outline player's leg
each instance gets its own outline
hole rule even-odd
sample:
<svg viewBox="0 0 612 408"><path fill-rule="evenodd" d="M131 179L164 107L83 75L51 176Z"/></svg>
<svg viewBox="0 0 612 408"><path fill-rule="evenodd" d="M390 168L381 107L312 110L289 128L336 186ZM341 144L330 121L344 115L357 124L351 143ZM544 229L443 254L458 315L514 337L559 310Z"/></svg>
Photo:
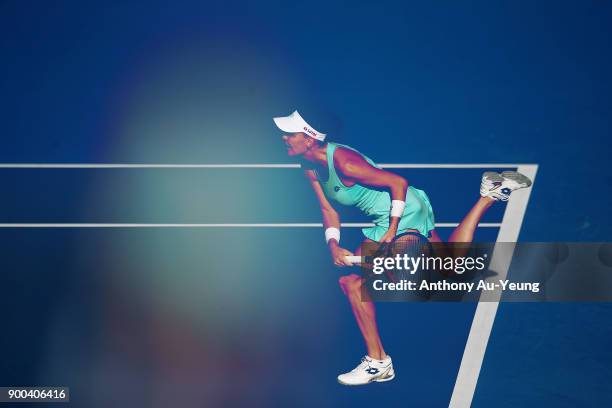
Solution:
<svg viewBox="0 0 612 408"><path fill-rule="evenodd" d="M357 385L366 384L372 382L379 382L388 381L394 378L394 374L391 359L385 352L380 337L376 321L376 315L374 303L368 298L362 297L362 290L363 278L355 273L350 275L342 276L339 280L340 285L349 302L354 315L366 345L368 355L363 358L361 362L356 368L349 372L338 376L338 381L343 384L348 385ZM361 255L361 247L355 251L355 255ZM367 292L363 291L363 296L368 296ZM375 243L374 241L366 240L365 242Z"/></svg>
<svg viewBox="0 0 612 408"><path fill-rule="evenodd" d="M340 277L339 282L342 289L348 300L365 342L367 350L369 356L376 359L384 359L386 356L379 334L376 322L375 304L368 299L362 297L362 288L363 278L359 275L355 274L351 274ZM361 247L354 252L356 256L361 256ZM373 243L375 241L367 240L365 242ZM367 292L363 292L363 296L368 296Z"/></svg>
<svg viewBox="0 0 612 408"><path fill-rule="evenodd" d="M483 197L481 196L460 223L453 231L448 240L450 242L472 242L474 233L482 217L487 211L496 201L496 200L490 197Z"/></svg>
<svg viewBox="0 0 612 408"><path fill-rule="evenodd" d="M507 201L511 193L517 189L529 187L532 183L530 179L520 173L513 171L507 171L502 173L486 172L482 176L480 192L480 197L461 222L455 229L449 238L449 242L472 242L474 233L482 217L493 204L498 201Z"/></svg>

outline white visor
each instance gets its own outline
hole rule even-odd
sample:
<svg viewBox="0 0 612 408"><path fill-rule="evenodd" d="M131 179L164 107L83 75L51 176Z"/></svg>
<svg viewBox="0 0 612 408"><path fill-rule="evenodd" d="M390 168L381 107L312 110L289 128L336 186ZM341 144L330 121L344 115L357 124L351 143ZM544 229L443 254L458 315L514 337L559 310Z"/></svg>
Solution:
<svg viewBox="0 0 612 408"><path fill-rule="evenodd" d="M304 133L313 138L324 142L326 135L316 130L305 121L296 110L291 115L283 117L274 117L273 119L278 128L283 131L289 133L295 133L300 132Z"/></svg>

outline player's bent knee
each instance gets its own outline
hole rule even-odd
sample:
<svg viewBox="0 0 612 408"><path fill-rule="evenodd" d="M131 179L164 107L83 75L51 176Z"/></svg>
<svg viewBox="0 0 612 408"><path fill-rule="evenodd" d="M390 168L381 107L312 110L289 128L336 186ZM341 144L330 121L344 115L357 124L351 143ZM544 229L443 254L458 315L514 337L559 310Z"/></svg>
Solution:
<svg viewBox="0 0 612 408"><path fill-rule="evenodd" d="M352 293L359 292L362 284L362 280L360 276L353 274L349 275L346 275L339 278L339 282L346 294Z"/></svg>

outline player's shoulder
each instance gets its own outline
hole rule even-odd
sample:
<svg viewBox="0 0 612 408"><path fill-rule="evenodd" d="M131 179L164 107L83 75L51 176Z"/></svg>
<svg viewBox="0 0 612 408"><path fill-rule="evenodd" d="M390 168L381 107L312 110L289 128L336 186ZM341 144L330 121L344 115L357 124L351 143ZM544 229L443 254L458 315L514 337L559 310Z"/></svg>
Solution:
<svg viewBox="0 0 612 408"><path fill-rule="evenodd" d="M347 146L343 146L339 146L338 145L334 154L334 163L335 167L341 171L346 171L350 172L355 166L368 165L368 164L363 155L357 151Z"/></svg>
<svg viewBox="0 0 612 408"><path fill-rule="evenodd" d="M334 153L334 157L335 161L339 160L348 161L361 161L365 160L362 154L353 148L349 146L341 145L337 145Z"/></svg>

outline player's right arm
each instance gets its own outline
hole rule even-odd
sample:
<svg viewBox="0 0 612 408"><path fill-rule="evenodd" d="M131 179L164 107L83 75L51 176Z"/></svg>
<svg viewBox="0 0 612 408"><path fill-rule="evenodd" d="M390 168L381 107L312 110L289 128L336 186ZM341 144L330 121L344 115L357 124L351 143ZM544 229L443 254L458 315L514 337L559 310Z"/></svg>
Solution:
<svg viewBox="0 0 612 408"><path fill-rule="evenodd" d="M338 213L328 201L318 180L313 170L305 170L305 174L318 200L322 213L324 228L326 229L332 227L340 229L340 218ZM353 264L345 259L346 256L353 256L353 253L346 249L339 246L339 242L333 238L329 240L328 244L334 264L338 266L352 266Z"/></svg>

